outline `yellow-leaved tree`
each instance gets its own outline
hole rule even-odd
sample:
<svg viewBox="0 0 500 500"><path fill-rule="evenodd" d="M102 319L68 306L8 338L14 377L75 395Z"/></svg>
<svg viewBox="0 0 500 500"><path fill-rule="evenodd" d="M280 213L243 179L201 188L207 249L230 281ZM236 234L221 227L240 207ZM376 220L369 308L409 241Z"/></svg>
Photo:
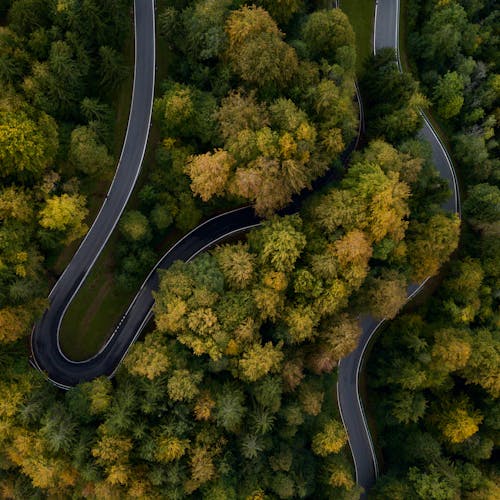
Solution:
<svg viewBox="0 0 500 500"><path fill-rule="evenodd" d="M47 199L45 205L40 212L39 217L39 223L42 228L61 234L65 243L69 243L81 237L87 232L88 228L84 221L88 213L85 197L82 195L61 194L60 196L54 195Z"/></svg>

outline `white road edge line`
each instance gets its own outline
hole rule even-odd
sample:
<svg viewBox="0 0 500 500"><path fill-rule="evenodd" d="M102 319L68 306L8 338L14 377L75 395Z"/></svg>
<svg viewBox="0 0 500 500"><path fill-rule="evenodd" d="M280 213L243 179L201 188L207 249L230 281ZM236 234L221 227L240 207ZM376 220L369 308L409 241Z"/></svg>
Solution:
<svg viewBox="0 0 500 500"><path fill-rule="evenodd" d="M66 361L72 364L79 364L86 363L96 358L102 353L117 334L121 323L133 307L150 277L157 271L160 263L164 259L183 241L196 230L218 218L219 218L228 214L243 210L248 208L248 206L244 206L215 216L205 221L194 228L180 239L159 259L146 278L118 323L113 332L98 352L89 358L79 361L72 360L65 356L59 345L59 327L58 330L58 347L60 354L64 357ZM230 233L220 236L216 241L220 241L220 239L227 237ZM62 313L61 320L64 316L64 312Z"/></svg>
<svg viewBox="0 0 500 500"><path fill-rule="evenodd" d="M60 317L57 328L57 346L60 353L66 361L73 362L65 356L60 347L59 336L61 323L67 309L77 293L83 284L115 228L132 192L139 174L147 145L149 133L148 132L141 154L140 165L135 174L133 183L127 195L119 215L115 220L103 243L99 249L87 270L69 300L66 304ZM130 127L132 113L134 100L137 70L137 59L138 55L137 48L138 44L137 35L137 0L134 1L134 49L135 53L134 72L134 79L133 83L132 96L126 133L117 168L106 197L91 227L80 244L78 249L72 259L74 258L90 234L107 202L108 197L111 192L117 176L125 148ZM153 49L153 68L155 68L156 54L155 20L154 9L154 0L150 0L153 8L152 25L151 29L154 40ZM57 287L59 282L68 270L71 264L70 261L49 294L49 301ZM151 96L154 97L155 78L153 74ZM149 111L149 123L151 122L153 99L151 99L151 103ZM34 351L32 347L32 357L36 360ZM39 366L38 361L35 365Z"/></svg>
<svg viewBox="0 0 500 500"><path fill-rule="evenodd" d="M379 475L379 467L371 435L367 423L366 417L359 393L359 379L361 367L366 350L371 340L380 327L386 320L382 319L375 327L370 334L363 348L357 364L356 373L356 392L358 404L366 434L368 438L376 479ZM443 145L432 125L422 110L419 110L444 155L452 176L454 193L455 211L461 217L459 187L455 171L450 157L446 149ZM395 51L396 52L398 68L402 73L402 66L400 58L399 43L400 0L397 0L396 9ZM375 11L373 35L373 54L376 55L376 33L378 6L378 0L375 0ZM415 291L408 296L405 305L421 290L430 278L428 276L418 287ZM338 385L337 380L337 398L339 410L344 427L347 430L345 423L339 396ZM357 483L359 475L355 456L347 433L355 468L356 479ZM341 361L340 359L337 367L340 367Z"/></svg>
<svg viewBox="0 0 500 500"><path fill-rule="evenodd" d="M67 302L59 319L57 330L57 344L58 350L62 357L67 361L76 364L91 360L100 353L102 349L98 353L87 360L76 362L69 359L63 352L60 346L60 326L67 310L72 301L82 286L114 230L126 206L134 187L140 172L146 149L149 136L148 132L142 149L139 167L135 173L134 180L131 186L120 211L105 239L75 290ZM134 78L131 103L126 133L117 169L107 195L101 207L97 216L75 254L76 255L92 230L105 206L114 184L121 164L130 126L133 107L136 81L137 63L138 54L137 49L138 44L136 26L137 10L134 6L134 29L135 33L134 40L135 53L134 74ZM150 0L153 7L152 25L151 28L154 40L153 47L153 72L155 72L156 50L154 0ZM152 110L154 98L155 77L153 73L151 95L152 97L149 112L149 117L148 122L151 123ZM71 265L68 265L54 286L49 296L49 299L60 281Z"/></svg>
<svg viewBox="0 0 500 500"><path fill-rule="evenodd" d="M117 168L110 187L98 213L74 255L76 255L88 237L97 222L102 211L107 203L108 197L111 192L120 168ZM136 63L134 63L134 76L131 102L125 138L118 163L118 167L121 165L123 155L129 131L134 99L136 79ZM105 241L101 246L88 270L92 269L95 261L102 251L115 227L120 216L116 220ZM68 264L49 294L49 299L63 276L68 270L69 266ZM122 212L135 185L140 169L135 176L134 182L123 207ZM134 43L135 61L137 61L137 33L134 34ZM136 22L136 9L134 6L134 32L137 25ZM153 61L156 61L156 41L155 39ZM153 36L155 36L155 17L153 14ZM147 141L146 140L141 157L141 165L143 159ZM149 114L149 121L151 123L152 105ZM84 282L88 272L83 276L82 283ZM154 77L153 79L153 96L154 94ZM155 0L150 0L153 5Z"/></svg>

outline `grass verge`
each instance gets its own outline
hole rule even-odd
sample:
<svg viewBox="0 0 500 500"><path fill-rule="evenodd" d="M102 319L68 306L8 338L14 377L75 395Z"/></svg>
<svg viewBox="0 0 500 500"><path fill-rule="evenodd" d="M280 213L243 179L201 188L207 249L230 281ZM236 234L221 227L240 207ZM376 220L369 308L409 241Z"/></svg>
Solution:
<svg viewBox="0 0 500 500"><path fill-rule="evenodd" d="M374 0L340 0L340 7L347 15L356 35L357 56L356 69L358 77L361 77L364 60L372 53L373 27L374 15Z"/></svg>
<svg viewBox="0 0 500 500"><path fill-rule="evenodd" d="M136 291L124 291L115 286L113 281L114 277L113 271L114 265L113 253L115 249L117 236L115 232L111 237L87 279L68 308L61 325L60 336L61 348L66 355L76 361L86 360L97 352L111 333L116 323L116 311L120 313L123 303L129 303Z"/></svg>

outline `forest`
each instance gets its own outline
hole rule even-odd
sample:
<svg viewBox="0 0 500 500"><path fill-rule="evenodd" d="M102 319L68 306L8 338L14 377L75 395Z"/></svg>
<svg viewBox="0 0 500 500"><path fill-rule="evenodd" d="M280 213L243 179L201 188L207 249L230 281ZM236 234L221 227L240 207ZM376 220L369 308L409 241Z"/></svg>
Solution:
<svg viewBox="0 0 500 500"><path fill-rule="evenodd" d="M0 15L4 21L0 29L0 182L0 338L2 342L13 342L26 336L38 315L45 309L49 286L51 265L64 247L81 238L87 231L88 199L99 183L112 178L115 162L111 152L113 145L113 112L111 98L125 71L121 50L130 19L129 3L125 1L107 2L89 1L81 8L71 2L54 2L51 9L43 0L22 0L0 3Z"/></svg>
<svg viewBox="0 0 500 500"><path fill-rule="evenodd" d="M498 146L500 34L498 30L499 13L492 2L451 1L446 3L410 0L407 5L409 66L421 81L433 113L452 145L452 152L462 183L463 204L462 209L463 225L459 250L444 268L432 297L417 306L409 308L381 334L369 359L367 375L370 402L376 418L376 431L387 474L382 476L372 494L373 498L490 499L499 497L498 448L500 441L500 337L498 308L499 292L500 203Z"/></svg>
<svg viewBox="0 0 500 500"><path fill-rule="evenodd" d="M437 89L451 67L415 58L415 76L398 71L393 50L367 59L360 86L366 109L367 131L357 150L345 158L357 140L359 121L354 87L356 60L355 35L345 14L320 2L260 0L251 5L232 0L158 1L157 26L165 75L157 86L153 113L154 145L133 205L126 210L118 225L114 286L134 291L156 260L158 248L212 214L250 203L266 221L243 238L217 246L188 263L178 262L160 273L152 327L132 348L113 380L102 377L65 391L53 387L28 362L29 336L33 324L46 307L49 288L56 278L55 264L70 243L82 239L92 221L92 208L116 168L116 92L131 70L125 63L124 48L133 18L131 1L7 0L0 1L0 218L0 497L9 498L83 497L88 498L359 498L352 460L336 401L336 370L338 361L356 347L361 313L393 320L407 301L407 285L438 274L439 288L423 305L393 321L376 342L368 364L368 386L386 471L373 490L373 498L496 498L499 484L491 459L498 437L498 201L494 131L498 101L494 25L487 5L460 7L487 45L455 46L454 52L484 69L469 72L471 88L455 116L444 110ZM468 188L462 222L440 209L450 192L432 164L430 147L416 137L421 124L420 105L435 108L450 136ZM419 14L410 35L410 50L433 43L426 9L442 10L451 5L410 4ZM298 213L284 216L279 212L301 193L305 199ZM326 173L332 180L305 198L303 194ZM475 112L480 94L483 114ZM470 147L482 147L482 157Z"/></svg>

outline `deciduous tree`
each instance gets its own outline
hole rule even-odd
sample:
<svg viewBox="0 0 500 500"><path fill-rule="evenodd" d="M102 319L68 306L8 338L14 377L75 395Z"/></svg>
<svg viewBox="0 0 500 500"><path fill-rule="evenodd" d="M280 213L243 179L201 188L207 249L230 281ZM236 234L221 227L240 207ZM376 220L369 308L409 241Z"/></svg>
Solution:
<svg viewBox="0 0 500 500"><path fill-rule="evenodd" d="M152 334L147 336L144 342L134 344L125 359L125 365L132 374L145 377L151 380L166 372L170 365L170 359L167 347L165 343L165 339L159 334Z"/></svg>
<svg viewBox="0 0 500 500"><path fill-rule="evenodd" d="M109 154L106 146L99 141L96 132L91 128L86 126L82 126L74 129L71 134L69 159L77 169L86 174L91 175L97 174L104 175L109 174L109 170L113 165L113 159Z"/></svg>
<svg viewBox="0 0 500 500"><path fill-rule="evenodd" d="M264 345L256 344L253 345L243 353L242 357L239 362L240 375L242 379L253 382L263 377L269 373L278 371L283 359L283 353L281 349L281 345L274 346L270 341Z"/></svg>
<svg viewBox="0 0 500 500"><path fill-rule="evenodd" d="M53 161L58 147L58 137L57 126L54 120L44 113L39 114L38 120L30 118L27 113L21 109L4 110L0 105L0 176L14 178L21 180L35 179L40 177Z"/></svg>
<svg viewBox="0 0 500 500"><path fill-rule="evenodd" d="M173 371L171 376L169 377L167 387L169 397L174 401L189 401L196 397L199 392L198 384L200 383L203 376L200 372L191 372L186 369L178 369Z"/></svg>
<svg viewBox="0 0 500 500"><path fill-rule="evenodd" d="M320 10L310 14L302 29L302 37L306 44L313 58L319 59L324 58L331 62L335 61L335 56L339 48L345 46L354 47L355 35L346 15L339 9L330 9L326 10Z"/></svg>
<svg viewBox="0 0 500 500"><path fill-rule="evenodd" d="M195 194L200 196L203 201L207 201L217 194L219 196L223 194L230 174L235 162L231 155L226 151L218 149L211 153L207 153L190 157L186 165L185 170L191 179L191 189Z"/></svg>
<svg viewBox="0 0 500 500"><path fill-rule="evenodd" d="M483 417L477 410L472 410L466 400L460 400L454 403L450 402L446 408L442 408L434 417L438 427L448 442L452 443L461 443L478 431L478 424L482 423Z"/></svg>
<svg viewBox="0 0 500 500"><path fill-rule="evenodd" d="M31 321L33 320L32 315L25 307L19 306L17 307L5 307L0 310L0 343L5 344L15 341L28 334Z"/></svg>
<svg viewBox="0 0 500 500"><path fill-rule="evenodd" d="M244 6L230 15L226 27L229 39L228 56L234 70L243 80L259 87L264 87L268 85L272 87L281 87L287 83L297 70L298 62L295 50L282 40L284 36L277 26L275 22L265 10L259 7L250 7Z"/></svg>
<svg viewBox="0 0 500 500"><path fill-rule="evenodd" d="M467 219L474 229L480 231L484 234L489 235L496 235L500 234L500 191L498 187L485 183L474 185L469 191L468 196L464 204L464 213Z"/></svg>
<svg viewBox="0 0 500 500"><path fill-rule="evenodd" d="M73 195L63 194L60 196L55 195L47 199L44 208L40 211L39 218L39 223L41 227L50 231L55 231L62 235L65 242L69 243L81 237L86 233L88 228L84 221L88 211L85 206L86 202L85 198L81 195Z"/></svg>
<svg viewBox="0 0 500 500"><path fill-rule="evenodd" d="M236 289L241 289L245 288L251 283L254 278L255 264L255 256L249 252L249 248L247 244L238 243L230 245L223 245L219 247L214 251L214 255L218 262L230 287Z"/></svg>
<svg viewBox="0 0 500 500"><path fill-rule="evenodd" d="M367 280L366 286L367 292L362 293L363 299L366 297L367 305L371 313L375 317L379 319L393 319L402 307L407 301L407 287L406 279L400 274L395 271L386 271L380 277Z"/></svg>
<svg viewBox="0 0 500 500"><path fill-rule="evenodd" d="M347 434L341 422L337 420L329 420L323 427L322 431L314 435L312 442L312 449L314 453L320 456L326 456L330 454L339 452L347 442Z"/></svg>
<svg viewBox="0 0 500 500"><path fill-rule="evenodd" d="M141 241L147 241L151 235L148 219L140 212L136 210L132 210L125 212L120 220L119 225L120 230L125 237L130 241L134 242Z"/></svg>
<svg viewBox="0 0 500 500"><path fill-rule="evenodd" d="M437 107L438 112L444 119L449 119L459 114L464 101L463 90L464 92L464 85L463 81L456 71L452 72L448 72L442 77L440 77L434 89L433 99Z"/></svg>
<svg viewBox="0 0 500 500"><path fill-rule="evenodd" d="M258 0L258 4L262 5L271 15L277 22L281 24L285 24L289 22L292 17L299 12L303 11L304 5L304 0Z"/></svg>
<svg viewBox="0 0 500 500"><path fill-rule="evenodd" d="M273 266L274 270L288 272L292 271L296 261L299 257L306 244L306 238L300 230L302 225L301 219L297 216L290 216L282 219L276 218L263 225L261 229L250 234L249 237L250 248L258 252L261 264Z"/></svg>
<svg viewBox="0 0 500 500"><path fill-rule="evenodd" d="M455 216L451 217L441 214L433 215L426 223L418 222L410 223L409 231L409 235L407 239L409 261L412 268L413 277L418 280L436 274L439 268L448 258L457 246L460 224L459 219Z"/></svg>

